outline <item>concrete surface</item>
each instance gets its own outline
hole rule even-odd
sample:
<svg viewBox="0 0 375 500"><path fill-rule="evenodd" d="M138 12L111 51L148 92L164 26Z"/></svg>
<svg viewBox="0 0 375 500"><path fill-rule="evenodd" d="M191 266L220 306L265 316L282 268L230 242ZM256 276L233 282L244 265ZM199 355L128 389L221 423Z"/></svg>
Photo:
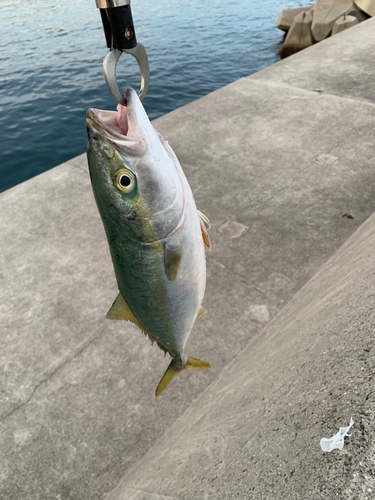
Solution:
<svg viewBox="0 0 375 500"><path fill-rule="evenodd" d="M208 253L208 281L204 307L209 311L196 326L188 342L187 353L209 361L213 368L205 373L186 373L177 378L158 400L152 395L168 361L156 347L152 347L135 326L103 320L117 292L108 249L92 193L83 155L0 195L0 275L1 355L0 499L5 500L24 498L31 500L101 500L192 404L195 398L218 378L223 368L261 334L263 327L375 209L373 134L375 114L373 81L375 66L370 64L375 44L372 19L302 52L256 75L241 80L157 120L154 125L168 139L180 159L195 194L198 207L211 219L212 252ZM324 55L334 63L324 79L325 96L315 90ZM347 39L357 32L356 48L350 45L351 60L347 54ZM351 72L355 66L357 81Z"/></svg>
<svg viewBox="0 0 375 500"><path fill-rule="evenodd" d="M291 87L295 87L312 91L322 94L334 95L357 101L365 101L375 104L375 88L373 84L375 60L375 19L371 18L346 31L308 48L308 54L305 50L260 71L250 77L253 80L260 80L274 83L280 85L286 84Z"/></svg>
<svg viewBox="0 0 375 500"><path fill-rule="evenodd" d="M375 404L374 378L375 372L374 306L375 288L375 215L373 215L339 250L293 298L271 322L264 332L227 366L211 386L201 394L150 451L105 500L136 500L161 499L175 500L289 499L360 500L373 499L375 494L375 420L374 416ZM354 421L351 437L345 438L344 450L322 453L319 439L336 434L340 428L349 425L351 416Z"/></svg>

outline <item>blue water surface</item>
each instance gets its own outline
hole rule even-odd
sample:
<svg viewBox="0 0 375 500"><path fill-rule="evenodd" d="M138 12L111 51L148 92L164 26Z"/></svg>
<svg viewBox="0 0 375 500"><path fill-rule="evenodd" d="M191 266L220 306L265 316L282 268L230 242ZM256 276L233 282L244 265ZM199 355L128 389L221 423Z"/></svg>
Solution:
<svg viewBox="0 0 375 500"><path fill-rule="evenodd" d="M116 105L106 87L102 71L102 60L107 51L99 13L94 0L66 0L59 2L48 0L0 0L0 191L7 189L71 158L85 151L86 145L85 114L89 107L115 109ZM145 45L149 56L151 75L149 91L143 103L151 119L158 117L242 77L253 73L278 60L278 51L284 34L274 26L280 9L302 5L298 0L250 0L132 0L132 9L137 39ZM118 64L118 79L120 88L130 85L138 90L140 78L136 62L131 56L123 55Z"/></svg>

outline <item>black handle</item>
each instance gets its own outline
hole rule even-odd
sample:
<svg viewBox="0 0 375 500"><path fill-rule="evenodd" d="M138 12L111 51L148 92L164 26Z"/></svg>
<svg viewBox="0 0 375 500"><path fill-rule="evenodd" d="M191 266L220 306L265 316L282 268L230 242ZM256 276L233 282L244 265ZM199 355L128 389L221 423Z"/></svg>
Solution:
<svg viewBox="0 0 375 500"><path fill-rule="evenodd" d="M137 44L130 5L122 5L124 6L100 9L101 17L107 45L108 48L121 50L134 48Z"/></svg>

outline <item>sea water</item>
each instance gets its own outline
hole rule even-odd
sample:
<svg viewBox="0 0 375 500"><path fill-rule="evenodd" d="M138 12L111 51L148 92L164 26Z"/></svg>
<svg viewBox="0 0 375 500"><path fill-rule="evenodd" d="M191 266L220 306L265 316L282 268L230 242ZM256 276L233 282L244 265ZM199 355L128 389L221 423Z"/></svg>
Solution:
<svg viewBox="0 0 375 500"><path fill-rule="evenodd" d="M7 189L65 161L85 151L86 145L85 114L89 107L115 109L116 104L107 90L102 71L102 60L107 51L99 13L94 0L65 0L59 3L48 0L0 0L0 191ZM299 1L291 0L206 0L133 0L131 5L137 40L147 48L151 73L149 91L143 103L151 119L158 117L238 79L251 74L277 61L283 33L276 28L276 20L280 9L304 5ZM119 60L117 72L120 89L130 86L139 89L140 77L136 60L125 53Z"/></svg>

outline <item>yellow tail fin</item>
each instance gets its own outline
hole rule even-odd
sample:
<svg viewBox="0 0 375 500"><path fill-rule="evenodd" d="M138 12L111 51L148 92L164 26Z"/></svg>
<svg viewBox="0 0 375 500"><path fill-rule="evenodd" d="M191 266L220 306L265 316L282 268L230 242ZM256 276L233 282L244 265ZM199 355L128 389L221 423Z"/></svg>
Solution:
<svg viewBox="0 0 375 500"><path fill-rule="evenodd" d="M176 361L172 359L170 364L159 383L154 396L158 396L169 384L175 376L183 370L200 369L207 369L212 368L208 362L197 359L196 358L188 357L188 361L184 368L177 368L176 365L177 365Z"/></svg>

